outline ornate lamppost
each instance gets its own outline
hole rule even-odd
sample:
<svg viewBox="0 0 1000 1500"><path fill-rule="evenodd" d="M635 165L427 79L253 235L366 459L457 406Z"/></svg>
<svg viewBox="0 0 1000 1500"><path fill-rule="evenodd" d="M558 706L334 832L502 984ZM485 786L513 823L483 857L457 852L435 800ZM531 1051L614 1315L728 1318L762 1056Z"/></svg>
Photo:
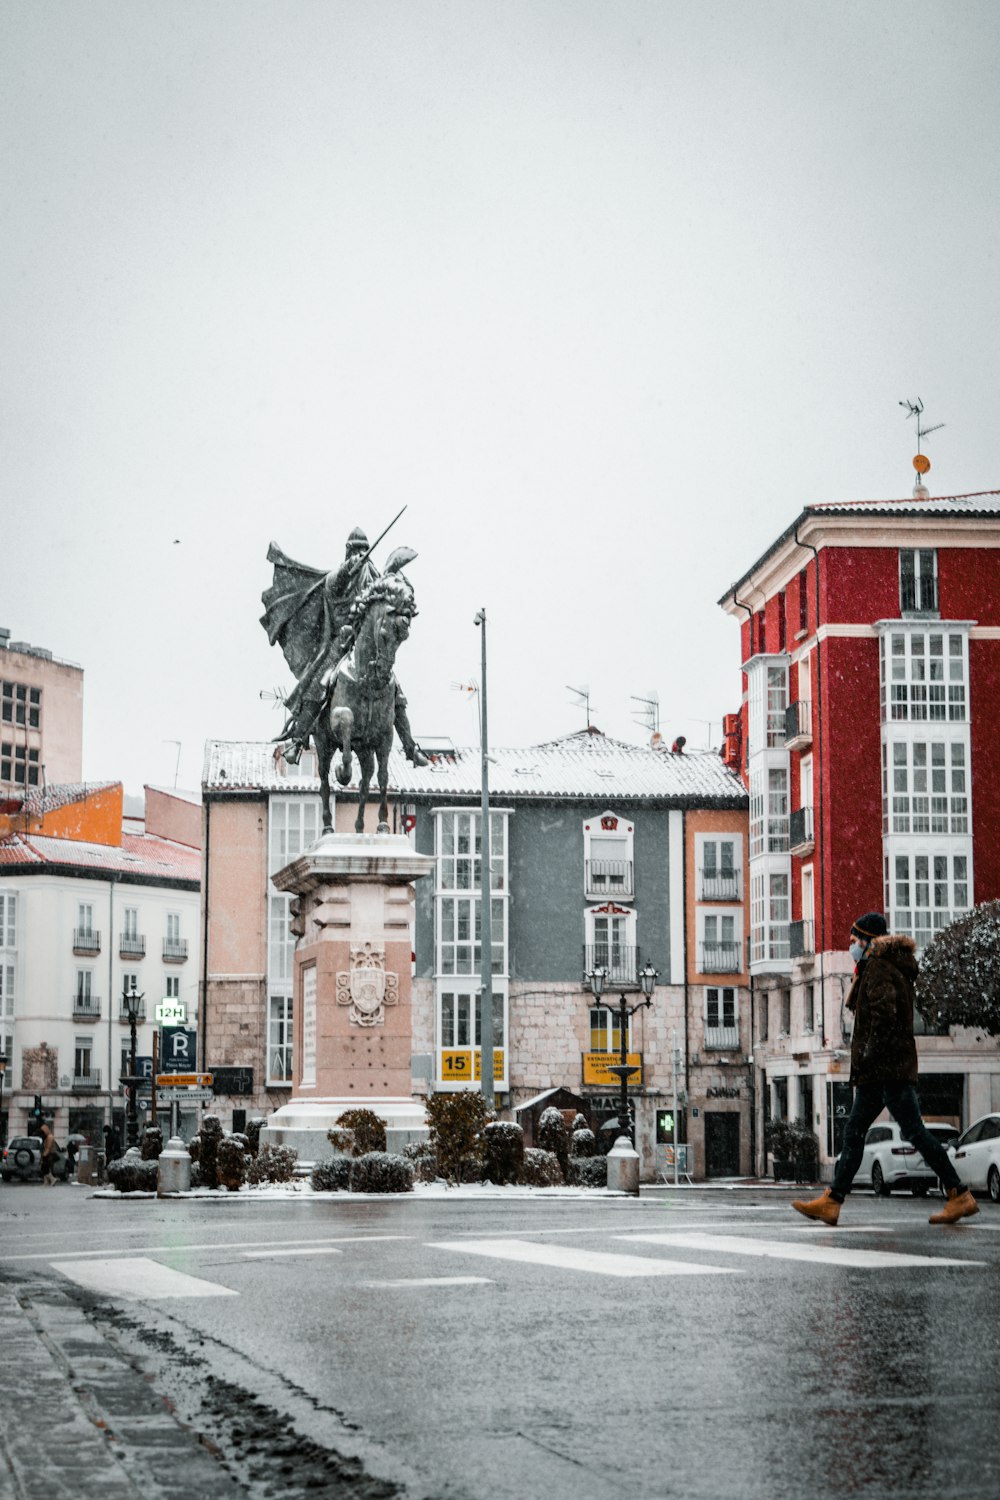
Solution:
<svg viewBox="0 0 1000 1500"><path fill-rule="evenodd" d="M127 1104L127 1146L132 1147L138 1145L137 1095L138 1085L141 1080L137 1074L137 1025L141 1015L144 995L123 986L122 1004L127 1013L130 1030L130 1055L129 1074L121 1079L128 1087Z"/></svg>
<svg viewBox="0 0 1000 1500"><path fill-rule="evenodd" d="M652 995L659 972L648 962L638 976L644 998L632 1006L628 1004L625 993L620 991L618 997L620 1060L618 1064L609 1066L608 1070L620 1078L619 1135L634 1147L634 1132L628 1095L628 1078L636 1070L627 1062L628 1042L628 1021L635 1012L652 1004ZM609 972L605 967L596 967L585 975L595 1000L601 1001Z"/></svg>

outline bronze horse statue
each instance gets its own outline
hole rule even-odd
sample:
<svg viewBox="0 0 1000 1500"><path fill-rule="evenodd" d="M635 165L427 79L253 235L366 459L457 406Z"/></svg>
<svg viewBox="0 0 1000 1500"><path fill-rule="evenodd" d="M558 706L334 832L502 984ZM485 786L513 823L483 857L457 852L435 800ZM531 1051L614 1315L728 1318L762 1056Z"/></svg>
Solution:
<svg viewBox="0 0 1000 1500"><path fill-rule="evenodd" d="M409 635L410 623L417 613L412 586L402 574L397 572L382 574L365 588L352 607L354 642L352 650L332 671L325 705L311 732L318 758L324 833L332 831L330 772L335 750L340 752L335 769L336 781L346 787L352 779L354 753L358 758L360 774L356 832L363 833L365 808L377 760L380 799L378 832L388 832L388 763L396 718L399 690L393 670L397 649Z"/></svg>

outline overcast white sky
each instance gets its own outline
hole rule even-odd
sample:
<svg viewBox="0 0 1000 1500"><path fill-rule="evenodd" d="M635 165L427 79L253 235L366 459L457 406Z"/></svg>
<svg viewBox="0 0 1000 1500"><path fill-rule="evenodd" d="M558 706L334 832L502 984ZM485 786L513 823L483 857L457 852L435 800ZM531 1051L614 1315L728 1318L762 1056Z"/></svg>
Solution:
<svg viewBox="0 0 1000 1500"><path fill-rule="evenodd" d="M928 440L935 494L1000 487L997 447L1000 7L993 3L757 3L420 0L60 3L5 5L0 23L3 470L1 625L85 666L85 776L172 783L180 740L179 785L198 785L205 737L271 738L281 716L258 692L292 680L258 623L269 539L313 566L332 567L353 524L375 535L403 503L410 507L391 538L420 552L410 571L421 612L398 663L416 733L476 741L475 708L450 685L478 673L477 607L489 612L491 740L526 745L582 726L565 684L589 684L599 727L641 741L629 696L660 693L663 731L701 744L739 700L737 631L715 601L810 500L908 495L914 439L897 401L918 394L946 429Z"/></svg>

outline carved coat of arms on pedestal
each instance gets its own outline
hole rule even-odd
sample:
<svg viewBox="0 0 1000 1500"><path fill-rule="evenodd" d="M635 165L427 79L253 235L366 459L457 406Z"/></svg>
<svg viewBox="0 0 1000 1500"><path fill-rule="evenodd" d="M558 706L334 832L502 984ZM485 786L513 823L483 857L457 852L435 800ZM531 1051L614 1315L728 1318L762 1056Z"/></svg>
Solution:
<svg viewBox="0 0 1000 1500"><path fill-rule="evenodd" d="M362 1026L384 1025L385 1006L396 1004L398 999L398 975L385 971L385 949L370 942L351 946L350 971L337 973L336 986L337 1004L350 1006L349 1021Z"/></svg>

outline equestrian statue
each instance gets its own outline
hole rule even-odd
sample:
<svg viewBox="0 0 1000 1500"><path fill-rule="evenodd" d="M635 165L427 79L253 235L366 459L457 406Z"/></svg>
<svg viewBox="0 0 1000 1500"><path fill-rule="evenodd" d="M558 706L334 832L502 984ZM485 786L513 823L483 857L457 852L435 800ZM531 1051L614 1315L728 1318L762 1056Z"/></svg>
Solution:
<svg viewBox="0 0 1000 1500"><path fill-rule="evenodd" d="M361 528L351 530L343 563L328 573L294 562L272 542L267 560L274 565L273 585L261 595L265 610L261 620L272 645L278 642L297 683L285 701L288 718L278 739L285 760L295 765L312 740L319 764L324 832L331 832L330 772L335 750L340 752L335 771L337 782L346 787L352 779L353 754L357 754L360 773L356 832L363 833L365 807L377 760L380 797L378 832L388 832L388 759L395 727L407 758L416 766L426 766L429 760L414 740L408 719L406 699L393 673L396 652L417 613L412 586L402 569L418 555L407 546L395 549L381 574L371 561L371 554L401 513L371 546Z"/></svg>

